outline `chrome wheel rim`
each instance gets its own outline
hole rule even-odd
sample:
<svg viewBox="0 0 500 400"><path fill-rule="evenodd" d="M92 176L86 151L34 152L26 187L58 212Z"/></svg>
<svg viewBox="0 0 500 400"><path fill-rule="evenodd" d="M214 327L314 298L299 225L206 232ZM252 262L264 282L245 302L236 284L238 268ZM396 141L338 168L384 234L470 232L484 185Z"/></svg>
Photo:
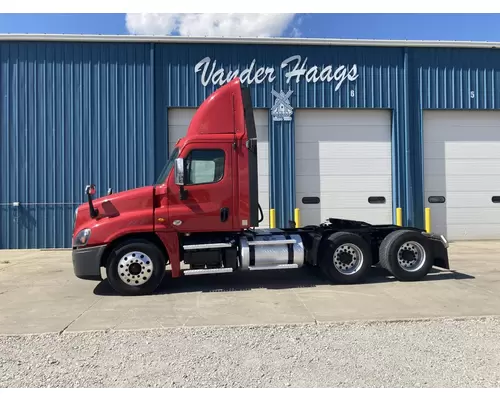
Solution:
<svg viewBox="0 0 500 400"><path fill-rule="evenodd" d="M400 246L397 256L398 265L404 270L408 272L415 272L422 268L425 263L426 259L426 254L425 250L421 244L417 242L413 241L409 241Z"/></svg>
<svg viewBox="0 0 500 400"><path fill-rule="evenodd" d="M147 254L139 251L132 251L123 256L118 263L118 274L121 280L126 284L130 286L139 286L149 281L153 274L153 262Z"/></svg>
<svg viewBox="0 0 500 400"><path fill-rule="evenodd" d="M360 248L356 245L351 243L346 243L339 246L335 251L333 257L333 263L335 268L341 273L345 275L351 275L359 271L363 264L364 256L363 258L363 253Z"/></svg>

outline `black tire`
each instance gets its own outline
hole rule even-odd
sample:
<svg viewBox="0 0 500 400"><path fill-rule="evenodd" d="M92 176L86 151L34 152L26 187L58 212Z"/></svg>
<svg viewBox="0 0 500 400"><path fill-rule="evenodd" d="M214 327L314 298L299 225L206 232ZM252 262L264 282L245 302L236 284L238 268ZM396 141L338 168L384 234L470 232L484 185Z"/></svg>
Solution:
<svg viewBox="0 0 500 400"><path fill-rule="evenodd" d="M408 230L397 230L386 236L382 242L379 249L380 265L391 273L397 279L401 281L414 281L419 280L426 276L432 267L433 263L432 251L427 240L419 232Z"/></svg>
<svg viewBox="0 0 500 400"><path fill-rule="evenodd" d="M113 250L108 258L108 262L106 266L107 279L114 290L120 294L126 296L136 296L152 294L158 287L162 281L166 271L166 264L164 256L158 247L154 244L145 240L130 240L118 246ZM123 258L129 254L131 255L130 261ZM122 277L129 282L123 282Z"/></svg>
<svg viewBox="0 0 500 400"><path fill-rule="evenodd" d="M347 232L338 232L329 236L320 251L321 251L319 264L322 271L326 278L333 282L341 284L352 284L361 282L365 277L367 272L372 264L372 256L369 244L360 236L356 234ZM349 253L351 256L351 260L354 270L341 272L343 266L348 265L341 257L346 257L349 262ZM339 254L334 254L339 248ZM362 259L358 259L361 255ZM344 261L343 265L340 261Z"/></svg>

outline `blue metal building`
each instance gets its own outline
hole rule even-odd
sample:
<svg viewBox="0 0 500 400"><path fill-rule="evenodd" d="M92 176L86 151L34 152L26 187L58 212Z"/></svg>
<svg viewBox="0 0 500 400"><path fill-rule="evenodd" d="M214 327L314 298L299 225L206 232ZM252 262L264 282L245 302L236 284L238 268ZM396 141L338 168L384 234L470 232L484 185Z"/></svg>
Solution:
<svg viewBox="0 0 500 400"><path fill-rule="evenodd" d="M0 248L58 248L70 246L74 210L84 199L84 185L94 182L103 196L109 187L116 191L153 183L168 156L171 145L185 131L190 115L210 93L236 75L251 87L256 116L265 140L260 167L265 184L260 190L266 210L276 209L277 226L285 226L293 217L295 207L303 210L302 224L317 223L326 216L354 217L376 223L394 223L396 208L402 208L404 225L424 227L424 208L430 207L434 230L456 240L500 238L500 54L494 43L422 42L291 39L219 39L171 37L0 35Z"/></svg>

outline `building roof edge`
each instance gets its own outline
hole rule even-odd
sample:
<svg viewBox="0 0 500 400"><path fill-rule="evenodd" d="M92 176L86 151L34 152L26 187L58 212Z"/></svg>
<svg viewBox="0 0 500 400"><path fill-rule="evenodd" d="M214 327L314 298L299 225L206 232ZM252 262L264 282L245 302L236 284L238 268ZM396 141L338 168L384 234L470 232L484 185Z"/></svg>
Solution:
<svg viewBox="0 0 500 400"><path fill-rule="evenodd" d="M500 42L460 41L444 41L410 40L354 39L307 38L271 37L199 37L177 36L143 35L114 35L60 34L0 34L0 41L4 42L7 41L15 42L24 41L52 41L75 42L93 42L156 43L175 43L244 44L279 45L353 46L392 47L441 47L480 48L500 48Z"/></svg>

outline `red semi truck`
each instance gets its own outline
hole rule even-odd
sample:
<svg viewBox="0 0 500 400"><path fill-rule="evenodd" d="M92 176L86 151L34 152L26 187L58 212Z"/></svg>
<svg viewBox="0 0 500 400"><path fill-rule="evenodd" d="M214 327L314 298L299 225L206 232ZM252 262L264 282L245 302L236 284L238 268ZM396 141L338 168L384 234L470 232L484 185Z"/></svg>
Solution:
<svg viewBox="0 0 500 400"><path fill-rule="evenodd" d="M155 184L121 192L94 199L95 185L86 187L87 202L77 208L72 239L72 257L75 276L82 279L102 280L101 267L105 267L107 279L115 291L123 295L145 295L155 291L170 268L172 278L188 275L231 273L244 271L289 269L307 266L320 269L329 280L341 284L359 283L374 264L386 269L398 280L421 280L434 265L448 270L448 245L444 236L426 233L419 229L392 225L372 225L365 222L332 218L313 226L277 229L258 229L264 215L258 201L257 140L250 90L236 78L218 89L203 102L195 114L184 137L178 141ZM187 267L181 269L181 261Z"/></svg>

